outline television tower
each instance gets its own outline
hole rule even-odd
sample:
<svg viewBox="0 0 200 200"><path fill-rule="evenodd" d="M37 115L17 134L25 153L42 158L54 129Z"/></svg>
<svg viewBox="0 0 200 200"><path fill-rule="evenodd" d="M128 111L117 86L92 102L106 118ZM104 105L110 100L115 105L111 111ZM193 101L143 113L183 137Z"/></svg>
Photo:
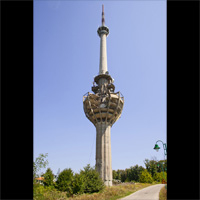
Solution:
<svg viewBox="0 0 200 200"><path fill-rule="evenodd" d="M107 59L106 38L109 33L109 28L105 24L104 11L104 7L102 4L102 25L98 28L97 32L100 38L100 54L99 73L94 79L92 90L95 93L89 93L91 92L86 93L83 97L83 106L86 117L93 123L96 128L96 168L104 182L106 186L112 186L112 173L111 150L111 138L110 131L112 126L119 118L121 114L123 107L124 103L124 99L123 95L119 92L115 92L114 79L109 75L107 67Z"/></svg>

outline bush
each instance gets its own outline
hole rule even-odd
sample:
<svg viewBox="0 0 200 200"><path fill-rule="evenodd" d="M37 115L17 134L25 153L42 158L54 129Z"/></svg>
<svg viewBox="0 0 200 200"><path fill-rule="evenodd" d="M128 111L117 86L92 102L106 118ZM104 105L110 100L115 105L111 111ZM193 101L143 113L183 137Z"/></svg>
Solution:
<svg viewBox="0 0 200 200"><path fill-rule="evenodd" d="M142 171L142 172L139 178L139 182L142 183L152 183L153 181L153 179L150 173L146 170Z"/></svg>
<svg viewBox="0 0 200 200"><path fill-rule="evenodd" d="M34 183L33 186L33 198L37 200L38 199L43 200L44 198L45 189L44 186L38 183Z"/></svg>
<svg viewBox="0 0 200 200"><path fill-rule="evenodd" d="M67 192L68 196L71 196L73 193L72 185L74 177L73 175L73 171L69 168L70 169L65 169L59 174L56 184L57 189L60 191Z"/></svg>
<svg viewBox="0 0 200 200"><path fill-rule="evenodd" d="M160 173L155 173L153 177L154 181L161 182L162 182L163 178L165 177L166 180L167 175L166 177L166 172L164 172L164 177L163 176L163 172L158 172Z"/></svg>

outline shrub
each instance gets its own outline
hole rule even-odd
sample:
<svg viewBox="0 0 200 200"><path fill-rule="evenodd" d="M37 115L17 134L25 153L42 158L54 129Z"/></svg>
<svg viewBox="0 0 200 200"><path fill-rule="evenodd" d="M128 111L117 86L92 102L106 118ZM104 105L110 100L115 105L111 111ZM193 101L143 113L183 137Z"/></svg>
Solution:
<svg viewBox="0 0 200 200"><path fill-rule="evenodd" d="M56 184L58 190L61 191L67 192L68 197L69 196L73 194L72 183L74 178L73 175L73 171L69 168L70 169L65 169L59 174Z"/></svg>
<svg viewBox="0 0 200 200"><path fill-rule="evenodd" d="M153 177L154 181L161 182L162 182L163 178L165 178L166 181L166 176L167 178L166 173L165 171L164 173L164 177L163 176L163 172L158 172L160 173L155 173Z"/></svg>
<svg viewBox="0 0 200 200"><path fill-rule="evenodd" d="M34 183L33 186L33 199L38 199L43 200L44 198L45 189L44 186L38 183Z"/></svg>
<svg viewBox="0 0 200 200"><path fill-rule="evenodd" d="M153 179L150 173L146 170L142 171L142 172L139 178L139 182L144 183L152 183L153 181Z"/></svg>

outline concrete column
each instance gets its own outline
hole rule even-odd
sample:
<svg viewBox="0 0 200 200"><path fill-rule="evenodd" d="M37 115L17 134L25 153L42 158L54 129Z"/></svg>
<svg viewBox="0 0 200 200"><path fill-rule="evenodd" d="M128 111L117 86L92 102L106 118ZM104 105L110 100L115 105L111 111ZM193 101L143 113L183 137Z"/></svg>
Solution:
<svg viewBox="0 0 200 200"><path fill-rule="evenodd" d="M108 71L107 68L107 54L106 39L106 34L101 33L103 34L101 34L100 47L100 59L99 70L99 74L105 74L106 71Z"/></svg>
<svg viewBox="0 0 200 200"><path fill-rule="evenodd" d="M112 186L112 174L111 155L111 142L110 131L111 127L109 124L105 123L98 123L96 126L96 168L99 173L101 178L103 179L106 186Z"/></svg>

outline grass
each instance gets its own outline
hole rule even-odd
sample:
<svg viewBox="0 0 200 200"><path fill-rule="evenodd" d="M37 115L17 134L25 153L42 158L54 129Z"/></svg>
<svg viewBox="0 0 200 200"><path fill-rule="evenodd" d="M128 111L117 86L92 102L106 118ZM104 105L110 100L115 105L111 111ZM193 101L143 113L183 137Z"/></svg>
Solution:
<svg viewBox="0 0 200 200"><path fill-rule="evenodd" d="M77 196L75 196L72 198L68 198L68 200L104 200L116 200L120 198L124 197L131 194L132 193L136 191L151 185L153 184L141 183L133 184L129 183L125 183L123 184L122 184L110 187L106 187L105 190L99 193L89 194L85 194Z"/></svg>
<svg viewBox="0 0 200 200"><path fill-rule="evenodd" d="M163 188L161 188L159 195L159 200L167 200L167 191L164 185Z"/></svg>
<svg viewBox="0 0 200 200"><path fill-rule="evenodd" d="M60 192L54 189L55 190L49 190L51 189L45 190L43 191L43 195L39 195L33 200L116 200L129 195L134 192L136 192L136 191L149 186L153 184L143 183L139 183L135 184L131 183L124 183L122 184L117 185L110 187L106 187L102 192L90 194L74 195L72 196L74 197L67 197L66 192Z"/></svg>

